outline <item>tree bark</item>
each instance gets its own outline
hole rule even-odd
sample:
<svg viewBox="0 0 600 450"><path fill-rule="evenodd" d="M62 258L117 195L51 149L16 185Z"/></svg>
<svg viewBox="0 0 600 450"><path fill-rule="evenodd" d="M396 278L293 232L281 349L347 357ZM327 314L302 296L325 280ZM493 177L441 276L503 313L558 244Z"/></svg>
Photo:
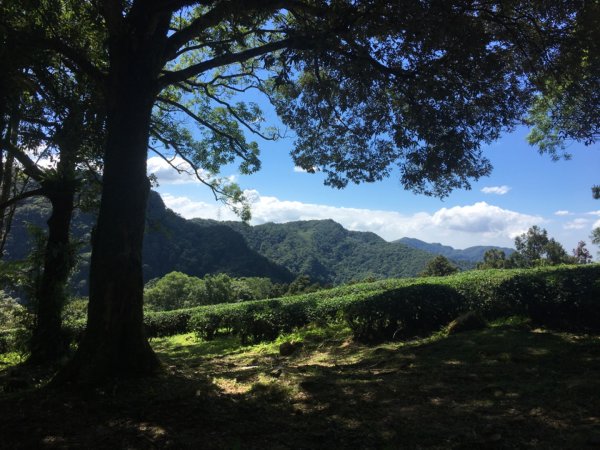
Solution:
<svg viewBox="0 0 600 450"><path fill-rule="evenodd" d="M52 212L48 222L48 238L45 249L43 274L37 297L37 321L32 338L31 353L28 362L32 364L41 364L54 362L66 354L68 347L68 343L63 337L61 314L65 299L65 287L74 264L74 257L70 241L70 227L74 206L75 186L72 179L60 179L51 187L46 187L46 195L52 204Z"/></svg>
<svg viewBox="0 0 600 450"><path fill-rule="evenodd" d="M48 222L48 236L44 252L43 271L40 284L37 288L36 297L36 325L33 332L29 364L51 364L67 354L68 342L63 334L61 314L66 298L65 290L69 276L75 264L74 252L70 238L70 227L74 209L74 202L79 183L76 178L76 154L82 149L83 141L84 118L77 104L71 104L68 115L54 137L60 153L56 173L48 171L37 179L41 186L41 190L51 203L52 211Z"/></svg>
<svg viewBox="0 0 600 450"><path fill-rule="evenodd" d="M143 298L142 247L147 199L150 186L146 171L147 149L152 108L157 94L157 80L164 63L161 59L169 22L169 16L162 17L158 23L141 16L140 24L124 24L117 28L109 43L110 65L107 89L107 140L104 160L103 189L97 225L92 238L92 252L87 330L72 361L56 377L57 382L75 382L81 384L102 384L118 378L138 377L152 374L160 365L146 338L143 322ZM143 27L149 22L153 28L149 31Z"/></svg>
<svg viewBox="0 0 600 450"><path fill-rule="evenodd" d="M113 378L143 375L150 373L158 366L158 362L146 338L143 327L143 307L142 247L149 182L146 175L146 160L147 136L151 107L144 98L136 98L135 92L130 92L116 102L117 109L112 112L108 125L108 138L104 166L103 190L97 225L92 238L92 254L90 276L90 295L87 330L71 365L75 379L92 383Z"/></svg>
<svg viewBox="0 0 600 450"><path fill-rule="evenodd" d="M16 191L16 183L14 171L15 162L14 157L11 153L7 152L5 161L3 151L0 155L0 204L5 204ZM12 219L16 206L16 204L0 209L0 258L3 257L8 235L12 224ZM19 121L15 112L8 123L6 134L6 139L12 143L16 143ZM0 127L0 137L4 130Z"/></svg>

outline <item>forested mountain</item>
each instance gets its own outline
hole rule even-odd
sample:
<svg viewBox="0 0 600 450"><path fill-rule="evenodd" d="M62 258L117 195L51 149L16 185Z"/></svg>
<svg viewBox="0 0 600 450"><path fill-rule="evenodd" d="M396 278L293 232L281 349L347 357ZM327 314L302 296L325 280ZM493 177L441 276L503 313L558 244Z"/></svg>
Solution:
<svg viewBox="0 0 600 450"><path fill-rule="evenodd" d="M455 249L450 246L443 245L439 243L429 243L413 238L404 237L393 242L431 253L441 255L457 262L464 262L472 264L482 261L485 252L491 249L498 249L504 251L507 257L514 252L514 249L502 247L488 246L474 246L463 249Z"/></svg>
<svg viewBox="0 0 600 450"><path fill-rule="evenodd" d="M416 276L433 256L429 253L403 245L391 244L372 232L348 231L333 220L312 220L277 224L271 223L255 226L249 226L239 222L223 222L228 226L242 234L251 248L294 273L309 275L315 281L335 284L372 277L379 278ZM208 226L216 222L200 219L192 219L197 225Z"/></svg>
<svg viewBox="0 0 600 450"><path fill-rule="evenodd" d="M249 247L242 236L231 228L217 222L201 227L181 217L166 207L158 194L152 191L148 203L143 259L145 281L162 276L172 271L179 271L199 277L214 273L226 273L235 277L254 276L268 277L277 282L289 282L295 277L289 270L272 262ZM22 205L17 211L7 248L7 259L23 259L30 251L33 244L31 235L28 231L29 223L45 229L45 221L49 213L49 207L43 199L39 198ZM79 294L87 293L87 276L89 269L89 237L95 220L92 215L78 213L73 223L74 240L80 242L80 260L71 284Z"/></svg>
<svg viewBox="0 0 600 450"><path fill-rule="evenodd" d="M347 230L332 220L316 220L251 226L238 222L223 222L201 219L186 220L167 208L158 194L153 192L149 197L146 231L144 242L144 276L147 281L173 271L179 271L199 277L213 273L226 273L232 276L257 276L268 277L277 282L290 282L296 275L307 274L312 280L327 284L336 284L373 277L378 278L415 276L423 269L434 253L443 255L465 267L483 258L483 254L489 247L474 247L464 250L458 250L438 244L428 244L418 240L406 238L390 243L373 233ZM32 243L25 224L29 222L44 229L49 209L45 201L36 198L18 209L7 250L9 259L23 259L30 250ZM87 275L89 268L89 238L94 220L93 215L78 213L73 224L74 240L79 241L81 256L77 272L73 277L73 285L79 293L87 292Z"/></svg>

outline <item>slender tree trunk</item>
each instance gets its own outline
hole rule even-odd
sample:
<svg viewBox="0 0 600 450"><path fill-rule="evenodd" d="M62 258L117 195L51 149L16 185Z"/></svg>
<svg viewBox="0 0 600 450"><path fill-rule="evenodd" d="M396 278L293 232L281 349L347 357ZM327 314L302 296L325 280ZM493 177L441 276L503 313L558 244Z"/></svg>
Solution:
<svg viewBox="0 0 600 450"><path fill-rule="evenodd" d="M52 187L52 191L46 192L52 206L52 212L48 222L48 237L44 257L44 268L42 278L37 297L37 321L32 340L31 355L28 361L33 364L50 363L65 355L68 348L61 329L62 325L61 314L65 299L65 287L74 264L74 258L69 236L71 222L74 206L75 186L73 180L62 179Z"/></svg>
<svg viewBox="0 0 600 450"><path fill-rule="evenodd" d="M56 174L49 173L45 178L37 180L41 185L45 195L51 203L52 211L48 222L48 236L45 248L42 278L36 294L37 309L36 324L33 334L29 363L40 364L51 363L58 360L67 353L68 343L63 337L61 313L66 299L65 290L69 276L75 264L74 252L70 239L70 227L74 209L74 200L78 185L75 174L76 168L76 153L81 150L83 143L81 132L84 127L84 119L76 103L70 109L55 137L60 153Z"/></svg>
<svg viewBox="0 0 600 450"><path fill-rule="evenodd" d="M0 153L0 204L4 204L16 191L16 181L14 175L15 167L14 156L10 153L6 152L6 157L4 160L4 155ZM0 258L2 258L16 205L12 205L0 210ZM14 114L9 121L6 131L6 139L16 144L19 121ZM0 133L4 132L0 128Z"/></svg>
<svg viewBox="0 0 600 450"><path fill-rule="evenodd" d="M90 276L90 297L87 330L73 359L57 377L57 382L72 381L81 384L100 384L116 378L138 377L153 373L160 365L146 338L143 322L143 297L142 248L147 200L150 187L146 172L147 149L152 108L156 94L156 81L163 63L158 61L162 52L149 42L140 44L140 38L125 37L112 43L107 106L107 143L104 161L102 196L97 225L92 238L92 254ZM168 16L163 24L163 37L168 25Z"/></svg>

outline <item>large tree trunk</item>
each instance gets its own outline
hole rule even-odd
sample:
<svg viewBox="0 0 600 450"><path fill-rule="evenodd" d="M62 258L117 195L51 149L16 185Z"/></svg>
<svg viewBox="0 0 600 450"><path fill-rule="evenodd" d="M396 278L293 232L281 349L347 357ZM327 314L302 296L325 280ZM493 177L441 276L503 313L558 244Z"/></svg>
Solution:
<svg viewBox="0 0 600 450"><path fill-rule="evenodd" d="M69 370L74 370L73 377L78 380L91 383L118 377L136 376L150 373L158 366L158 362L145 336L143 326L143 307L142 247L149 182L146 175L147 141L151 106L143 95L136 95L136 87L131 85L132 91L123 94L109 120L108 127L108 140L105 158L102 197L97 225L92 238L92 254L90 276L90 295L87 330Z"/></svg>
<svg viewBox="0 0 600 450"><path fill-rule="evenodd" d="M61 314L65 299L65 287L70 273L74 264L74 257L69 237L71 220L74 207L75 186L72 179L61 180L54 183L52 187L46 187L48 197L52 206L52 212L48 222L48 237L44 257L44 268L42 278L37 297L37 322L34 330L31 348L31 354L28 362L34 364L50 363L57 360L66 354L68 347L61 330L62 326Z"/></svg>
<svg viewBox="0 0 600 450"><path fill-rule="evenodd" d="M144 33L143 26L130 28L110 41L111 61L107 92L107 139L103 175L103 190L97 225L92 238L92 254L90 276L90 297L87 330L73 359L57 377L57 381L99 384L118 378L137 377L153 373L160 365L144 334L143 316L142 248L149 183L146 172L147 149L152 108L156 94L156 82L162 66L160 45L165 41L169 17L163 17L163 22L149 33Z"/></svg>

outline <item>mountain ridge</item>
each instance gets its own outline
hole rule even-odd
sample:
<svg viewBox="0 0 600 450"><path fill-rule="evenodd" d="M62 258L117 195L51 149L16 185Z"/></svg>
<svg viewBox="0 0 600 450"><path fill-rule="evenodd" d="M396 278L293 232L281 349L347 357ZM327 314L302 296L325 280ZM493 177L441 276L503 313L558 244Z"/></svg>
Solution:
<svg viewBox="0 0 600 450"><path fill-rule="evenodd" d="M167 207L158 193L153 192L149 195L143 258L144 280L160 277L172 271L180 271L190 275L202 277L207 274L224 273L237 277L252 276L265 276L276 282L290 282L296 275L305 274L324 284L337 284L369 278L409 277L418 275L435 254L443 254L463 268L473 267L477 258L481 259L486 249L498 247L476 246L461 251L441 244L430 244L409 237L390 243L374 233L348 230L332 219L296 221L278 224L273 222L252 226L240 222L205 219L185 219ZM45 229L45 221L50 211L47 203L40 198L24 203L17 211L11 237L7 246L9 259L23 259L31 246L25 221ZM89 269L89 239L95 220L92 214L76 213L72 227L73 240L82 242L79 267L73 278L74 289L81 294L87 293L87 276Z"/></svg>
<svg viewBox="0 0 600 450"><path fill-rule="evenodd" d="M416 276L433 256L428 253L402 245L401 247L391 244L373 232L361 232L348 230L338 223L330 219L286 222L279 224L271 222L253 226L246 225L241 222L223 222L243 235L251 248L294 273L308 274L313 280L328 284L336 284L373 277L380 278ZM190 219L195 223L201 226L212 222L204 219Z"/></svg>
<svg viewBox="0 0 600 450"><path fill-rule="evenodd" d="M516 250L511 248L495 246L488 246L480 245L468 247L464 249L456 249L450 246L439 243L430 243L414 238L404 237L400 239L392 241L392 243L398 243L406 245L432 253L444 256L455 261L463 261L471 263L475 263L483 260L485 252L491 249L496 249L504 251L507 257Z"/></svg>

